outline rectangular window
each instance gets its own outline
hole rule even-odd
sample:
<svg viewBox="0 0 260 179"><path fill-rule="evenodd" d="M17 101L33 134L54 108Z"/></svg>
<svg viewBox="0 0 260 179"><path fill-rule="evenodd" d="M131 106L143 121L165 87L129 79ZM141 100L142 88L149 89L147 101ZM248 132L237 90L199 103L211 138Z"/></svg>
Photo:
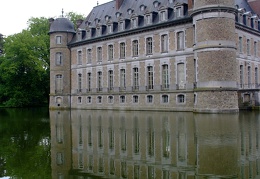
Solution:
<svg viewBox="0 0 260 179"><path fill-rule="evenodd" d="M112 33L112 26L110 25L108 25L108 33Z"/></svg>
<svg viewBox="0 0 260 179"><path fill-rule="evenodd" d="M125 103L125 96L120 96L120 103Z"/></svg>
<svg viewBox="0 0 260 179"><path fill-rule="evenodd" d="M120 31L123 31L124 29L124 22L120 22Z"/></svg>
<svg viewBox="0 0 260 179"><path fill-rule="evenodd" d="M146 24L151 24L151 15L146 15Z"/></svg>
<svg viewBox="0 0 260 179"><path fill-rule="evenodd" d="M152 37L148 37L146 40L146 53L147 55L151 55L153 52L153 41Z"/></svg>
<svg viewBox="0 0 260 179"><path fill-rule="evenodd" d="M136 67L134 68L133 69L133 89L135 90L139 89L139 75L138 68Z"/></svg>
<svg viewBox="0 0 260 179"><path fill-rule="evenodd" d="M102 91L102 73L100 70L97 75L97 81L98 79L97 84L97 91Z"/></svg>
<svg viewBox="0 0 260 179"><path fill-rule="evenodd" d="M239 52L242 53L243 49L243 41L242 37L239 37Z"/></svg>
<svg viewBox="0 0 260 179"><path fill-rule="evenodd" d="M92 50L91 49L87 49L87 62L88 64L92 63Z"/></svg>
<svg viewBox="0 0 260 179"><path fill-rule="evenodd" d="M61 44L61 36L56 36L56 44Z"/></svg>
<svg viewBox="0 0 260 179"><path fill-rule="evenodd" d="M137 21L134 17L134 19L132 19L132 28L136 28L137 26Z"/></svg>
<svg viewBox="0 0 260 179"><path fill-rule="evenodd" d="M184 50L184 33L185 32L181 31L177 33L177 50Z"/></svg>
<svg viewBox="0 0 260 179"><path fill-rule="evenodd" d="M153 66L148 66L147 69L147 88L149 89L153 89L153 79L154 81L153 73Z"/></svg>
<svg viewBox="0 0 260 179"><path fill-rule="evenodd" d="M82 74L78 74L78 92L82 92Z"/></svg>
<svg viewBox="0 0 260 179"><path fill-rule="evenodd" d="M80 65L82 64L82 51L78 51L77 58L79 66Z"/></svg>
<svg viewBox="0 0 260 179"><path fill-rule="evenodd" d="M138 40L134 40L132 43L132 46L133 56L138 56L139 52L139 49Z"/></svg>
<svg viewBox="0 0 260 179"><path fill-rule="evenodd" d="M125 59L126 52L125 43L123 42L121 43L120 44L120 59Z"/></svg>
<svg viewBox="0 0 260 179"><path fill-rule="evenodd" d="M257 88L258 84L258 74L259 76L258 72L258 68L256 66L255 71L255 84L256 84L255 88Z"/></svg>
<svg viewBox="0 0 260 179"><path fill-rule="evenodd" d="M147 103L153 103L153 96L151 95L147 95Z"/></svg>
<svg viewBox="0 0 260 179"><path fill-rule="evenodd" d="M113 70L109 70L108 73L108 79L109 77L108 82L108 88L109 90L113 90Z"/></svg>
<svg viewBox="0 0 260 179"><path fill-rule="evenodd" d="M62 53L61 52L57 52L55 58L55 64L58 66L62 65Z"/></svg>
<svg viewBox="0 0 260 179"><path fill-rule="evenodd" d="M248 70L248 88L251 88L251 67L249 65Z"/></svg>
<svg viewBox="0 0 260 179"><path fill-rule="evenodd" d="M163 10L160 14L161 21L165 21L166 19L166 12L164 11Z"/></svg>
<svg viewBox="0 0 260 179"><path fill-rule="evenodd" d="M56 75L55 82L55 93L61 93L63 90L63 79L62 75L58 74L60 75Z"/></svg>
<svg viewBox="0 0 260 179"><path fill-rule="evenodd" d="M89 73L91 72L87 73L87 91L89 91L90 93L91 89L91 73Z"/></svg>
<svg viewBox="0 0 260 179"><path fill-rule="evenodd" d="M97 60L98 62L102 62L102 47L98 47L97 50Z"/></svg>
<svg viewBox="0 0 260 179"><path fill-rule="evenodd" d="M250 55L250 39L247 39L247 55Z"/></svg>
<svg viewBox="0 0 260 179"><path fill-rule="evenodd" d="M138 96L134 95L136 96L133 96L133 103L138 103Z"/></svg>
<svg viewBox="0 0 260 179"><path fill-rule="evenodd" d="M180 103L184 103L185 101L185 96L182 94L181 94L177 96L177 102Z"/></svg>
<svg viewBox="0 0 260 179"><path fill-rule="evenodd" d="M243 65L240 65L240 88L244 87L243 86L244 80L243 81L244 75Z"/></svg>
<svg viewBox="0 0 260 179"><path fill-rule="evenodd" d="M162 103L168 103L169 101L169 96L167 95L162 95Z"/></svg>
<svg viewBox="0 0 260 179"><path fill-rule="evenodd" d="M258 56L257 53L257 42L255 40L254 45L254 56L257 57Z"/></svg>
<svg viewBox="0 0 260 179"><path fill-rule="evenodd" d="M120 90L125 90L126 86L126 82L125 69L120 69Z"/></svg>
<svg viewBox="0 0 260 179"><path fill-rule="evenodd" d="M184 63L178 63L177 66L177 89L185 89L185 67Z"/></svg>
<svg viewBox="0 0 260 179"><path fill-rule="evenodd" d="M182 16L182 12L181 14L182 10L181 12L181 7L177 7L179 8L176 8L176 17L178 18Z"/></svg>
<svg viewBox="0 0 260 179"><path fill-rule="evenodd" d="M109 45L108 48L108 60L111 61L113 60L114 56L113 52L114 54L113 45Z"/></svg>
<svg viewBox="0 0 260 179"><path fill-rule="evenodd" d="M165 34L161 36L161 52L167 52L168 50L168 36L169 35Z"/></svg>
<svg viewBox="0 0 260 179"><path fill-rule="evenodd" d="M162 89L169 89L169 76L168 65L166 64L164 65L162 65Z"/></svg>

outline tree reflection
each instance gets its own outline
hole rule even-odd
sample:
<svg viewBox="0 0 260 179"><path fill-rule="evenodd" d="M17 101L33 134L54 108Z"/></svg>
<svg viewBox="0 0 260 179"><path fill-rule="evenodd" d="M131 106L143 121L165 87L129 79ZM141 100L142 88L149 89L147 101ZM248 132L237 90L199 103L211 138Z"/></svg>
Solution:
<svg viewBox="0 0 260 179"><path fill-rule="evenodd" d="M0 160L0 177L7 176L22 178L38 178L40 175L40 178L51 178L50 155L50 133L49 122L48 109L43 109L0 109Z"/></svg>

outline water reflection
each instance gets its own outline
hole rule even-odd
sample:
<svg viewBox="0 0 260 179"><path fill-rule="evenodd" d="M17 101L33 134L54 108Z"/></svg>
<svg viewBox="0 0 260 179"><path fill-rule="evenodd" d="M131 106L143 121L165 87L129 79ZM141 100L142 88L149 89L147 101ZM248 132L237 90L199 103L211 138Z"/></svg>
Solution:
<svg viewBox="0 0 260 179"><path fill-rule="evenodd" d="M72 177L81 179L86 178L96 178L100 177L111 178L132 178L137 179L150 178L159 178L168 179L172 178L183 179L193 178L197 179L204 178L239 178L243 179L259 177L260 173L259 150L259 129L260 125L259 118L259 113L251 112L246 112L238 114L205 114L158 112L142 112L102 111L77 110L73 111L50 111L51 124L52 148L51 154L52 156L52 178L68 178Z"/></svg>

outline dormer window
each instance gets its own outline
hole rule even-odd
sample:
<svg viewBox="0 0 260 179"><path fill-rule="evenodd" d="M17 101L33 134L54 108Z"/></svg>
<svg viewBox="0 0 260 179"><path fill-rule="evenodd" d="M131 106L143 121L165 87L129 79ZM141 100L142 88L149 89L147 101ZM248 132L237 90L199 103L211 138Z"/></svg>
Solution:
<svg viewBox="0 0 260 179"><path fill-rule="evenodd" d="M80 32L77 32L77 41L83 40L82 39L82 31L78 31Z"/></svg>
<svg viewBox="0 0 260 179"><path fill-rule="evenodd" d="M110 23L107 27L108 29L108 33L112 33L112 25Z"/></svg>
<svg viewBox="0 0 260 179"><path fill-rule="evenodd" d="M179 7L177 8L176 9L176 16L177 18L182 16L182 9L183 8Z"/></svg>
<svg viewBox="0 0 260 179"><path fill-rule="evenodd" d="M158 1L154 1L153 4L155 8L159 7L160 3Z"/></svg>
<svg viewBox="0 0 260 179"><path fill-rule="evenodd" d="M133 12L133 10L132 9L128 9L127 11L130 16Z"/></svg>
<svg viewBox="0 0 260 179"><path fill-rule="evenodd" d="M106 15L105 18L106 21L109 21L110 17L111 16Z"/></svg>
<svg viewBox="0 0 260 179"><path fill-rule="evenodd" d="M137 20L138 19L134 18L132 20L132 28L136 28L137 26Z"/></svg>
<svg viewBox="0 0 260 179"><path fill-rule="evenodd" d="M152 20L151 19L152 16L149 14L150 15L146 15L145 18L146 20L146 24L151 24Z"/></svg>
<svg viewBox="0 0 260 179"><path fill-rule="evenodd" d="M96 18L95 21L96 26L100 21L100 19Z"/></svg>
<svg viewBox="0 0 260 179"><path fill-rule="evenodd" d="M123 21L119 23L119 30L122 31L124 30L124 22Z"/></svg>
<svg viewBox="0 0 260 179"><path fill-rule="evenodd" d="M184 8L183 4L181 4L177 3L175 7L174 6L175 17L178 18L182 17L184 13L182 12L184 12Z"/></svg>
<svg viewBox="0 0 260 179"><path fill-rule="evenodd" d="M101 36L101 28L99 26L96 30L96 35L97 37Z"/></svg>
<svg viewBox="0 0 260 179"><path fill-rule="evenodd" d="M166 19L166 11L161 11L160 14L160 19L161 21L165 21Z"/></svg>
<svg viewBox="0 0 260 179"><path fill-rule="evenodd" d="M145 5L141 5L140 8L141 11L144 11L146 7Z"/></svg>
<svg viewBox="0 0 260 179"><path fill-rule="evenodd" d="M116 12L116 16L118 19L121 15L121 13L120 12Z"/></svg>
<svg viewBox="0 0 260 179"><path fill-rule="evenodd" d="M56 36L56 44L61 44L61 36Z"/></svg>

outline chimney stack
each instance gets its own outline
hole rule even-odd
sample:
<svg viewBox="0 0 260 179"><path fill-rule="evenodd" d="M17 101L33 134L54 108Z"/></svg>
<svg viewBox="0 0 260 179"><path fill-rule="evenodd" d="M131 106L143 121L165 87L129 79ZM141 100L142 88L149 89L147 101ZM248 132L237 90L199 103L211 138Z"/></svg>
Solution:
<svg viewBox="0 0 260 179"><path fill-rule="evenodd" d="M120 10L119 9L121 6L124 0L116 0L116 10Z"/></svg>

